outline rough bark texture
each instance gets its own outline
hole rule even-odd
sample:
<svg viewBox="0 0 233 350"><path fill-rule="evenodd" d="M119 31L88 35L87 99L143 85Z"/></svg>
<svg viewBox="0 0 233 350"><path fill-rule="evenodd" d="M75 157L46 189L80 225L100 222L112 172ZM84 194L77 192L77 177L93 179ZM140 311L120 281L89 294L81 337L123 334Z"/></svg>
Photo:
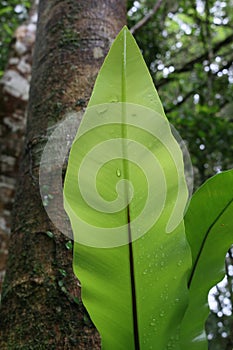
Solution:
<svg viewBox="0 0 233 350"><path fill-rule="evenodd" d="M96 76L112 41L126 21L126 0L68 0L64 1L52 0L41 0L39 7L39 18L29 102L26 138L14 208L13 222L6 276L3 287L0 315L0 349L52 349L100 349L99 336L84 311L80 298L80 288L72 272L72 250L67 244L68 238L61 234L48 219L40 198L38 180L39 165L41 153L48 137L47 130L64 117L65 111L78 110L86 105L90 96ZM48 231L54 233L48 235Z"/></svg>
<svg viewBox="0 0 233 350"><path fill-rule="evenodd" d="M5 272L5 266L8 250L8 246L11 223L11 211L14 198L16 181L19 165L20 154L22 149L25 130L25 111L28 101L29 88L31 76L32 54L35 41L35 37L37 17L37 5L34 0L27 22L20 26L16 31L13 38L7 67L3 76L0 82L0 293L1 295L2 282Z"/></svg>

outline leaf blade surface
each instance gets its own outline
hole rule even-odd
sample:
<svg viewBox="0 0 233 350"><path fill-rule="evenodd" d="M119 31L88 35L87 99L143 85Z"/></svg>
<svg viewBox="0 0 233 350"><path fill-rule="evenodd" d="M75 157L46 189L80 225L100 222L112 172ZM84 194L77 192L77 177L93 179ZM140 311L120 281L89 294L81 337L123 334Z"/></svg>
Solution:
<svg viewBox="0 0 233 350"><path fill-rule="evenodd" d="M82 284L82 299L102 338L102 349L137 349L146 350L150 349L163 350L172 334L176 333L177 325L182 319L187 303L187 271L191 263L189 248L186 241L182 216L187 198L187 190L184 178L182 154L178 145L173 137L151 78L136 43L127 29L123 28L113 45L98 76L87 110L71 150L65 184L65 207L70 217L75 237L77 237L74 247L74 270ZM83 222L90 220L97 231L100 225L105 227L104 238L114 240L112 225L116 227L116 242L120 235L120 227L125 227L120 236L125 239L124 244L109 245L98 246L98 234L91 242L90 246L80 245L80 235L84 241L90 239L91 228L86 228ZM96 144L101 142L108 146L99 156L93 156L83 179L84 193L78 190L77 181L77 169L82 166L82 159ZM109 201L107 204L102 200L102 208L109 209L107 213L96 210L83 202L84 195L95 204L94 191L89 189L93 170L98 169L96 177L96 186L102 197ZM117 182L124 178L128 181L122 182L124 208L115 212L111 211L117 201ZM147 183L154 179L155 183L148 191ZM129 201L132 193L129 181L134 185L133 199ZM105 155L109 155L113 162L107 162ZM113 141L114 147L107 142L110 137ZM149 210L143 211L144 206L149 204ZM116 149L120 150L119 157L115 154ZM170 220L170 232L168 234L168 224ZM158 203L162 203L162 207L158 209ZM83 216L81 221L76 216ZM102 170L100 163L105 165ZM132 234L133 242L129 241Z"/></svg>
<svg viewBox="0 0 233 350"><path fill-rule="evenodd" d="M186 234L191 248L192 253L193 265L189 275L189 280L190 302L182 323L181 331L182 349L199 350L207 350L208 346L204 326L206 320L209 312L208 303L208 291L223 278L225 273L225 256L233 241L233 222L232 218L233 212L233 169L214 176L210 179L194 194L185 217Z"/></svg>

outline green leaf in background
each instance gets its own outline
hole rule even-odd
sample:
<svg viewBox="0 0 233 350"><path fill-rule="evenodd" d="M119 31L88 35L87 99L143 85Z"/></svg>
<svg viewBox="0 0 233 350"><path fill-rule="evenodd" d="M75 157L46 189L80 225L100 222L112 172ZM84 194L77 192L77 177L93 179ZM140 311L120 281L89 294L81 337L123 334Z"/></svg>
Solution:
<svg viewBox="0 0 233 350"><path fill-rule="evenodd" d="M208 303L208 291L225 276L225 257L228 250L233 242L233 169L219 174L211 178L194 194L185 217L186 234L192 251L193 266L189 276L189 286L190 294L189 305L182 323L181 332L181 338L182 350L206 350L208 349L204 326L209 312Z"/></svg>
<svg viewBox="0 0 233 350"><path fill-rule="evenodd" d="M136 42L125 26L114 42L99 74L87 109L71 149L65 182L64 195L64 206L70 218L74 235L74 270L82 285L82 299L102 338L102 349L113 350L146 350L151 349L164 350L170 338L176 334L177 326L182 320L188 301L187 276L191 263L191 254L186 240L182 217L186 204L188 194L184 177L182 153L172 134L153 83Z"/></svg>

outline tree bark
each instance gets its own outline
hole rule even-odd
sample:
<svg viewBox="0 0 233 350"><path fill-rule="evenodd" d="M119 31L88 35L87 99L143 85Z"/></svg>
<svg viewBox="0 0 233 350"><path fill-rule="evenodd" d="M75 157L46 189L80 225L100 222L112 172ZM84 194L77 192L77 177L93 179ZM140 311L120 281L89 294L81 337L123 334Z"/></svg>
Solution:
<svg viewBox="0 0 233 350"><path fill-rule="evenodd" d="M71 0L67 1L41 0L39 6L38 30L33 61L33 70L30 93L26 137L15 201L6 276L3 287L0 315L0 349L56 349L101 349L99 336L85 312L80 299L80 287L72 272L72 251L68 243L69 239L59 232L47 216L40 197L38 177L41 153L48 138L48 130L64 117L66 111L79 110L87 105L96 76L111 43L126 21L126 0Z"/></svg>

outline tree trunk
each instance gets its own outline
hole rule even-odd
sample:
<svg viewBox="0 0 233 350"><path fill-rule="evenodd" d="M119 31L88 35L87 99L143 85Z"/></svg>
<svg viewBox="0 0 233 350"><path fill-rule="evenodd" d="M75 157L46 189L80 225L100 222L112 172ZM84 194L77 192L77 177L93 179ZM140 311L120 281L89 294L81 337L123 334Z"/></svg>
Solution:
<svg viewBox="0 0 233 350"><path fill-rule="evenodd" d="M37 6L34 0L30 11L28 20L23 25L19 26L14 35L10 51L8 63L4 74L0 82L0 175L0 295L1 293L2 282L5 272L5 265L8 249L8 245L11 223L11 212L14 199L16 182L19 166L20 154L22 149L25 130L25 112L28 101L28 97L31 74L32 58L32 53L35 41L35 36L37 17Z"/></svg>
<svg viewBox="0 0 233 350"><path fill-rule="evenodd" d="M0 315L0 349L55 349L100 349L99 336L84 311L80 298L80 288L72 272L72 251L68 243L69 239L59 232L48 218L43 206L39 192L38 176L40 159L45 143L48 138L47 130L63 118L66 111L79 110L87 104L98 71L113 39L126 22L126 0L69 0L64 1L50 0L40 0L38 28L33 63L33 70L29 102L26 138L14 208L12 234L10 239L9 254L6 276L3 287Z"/></svg>

